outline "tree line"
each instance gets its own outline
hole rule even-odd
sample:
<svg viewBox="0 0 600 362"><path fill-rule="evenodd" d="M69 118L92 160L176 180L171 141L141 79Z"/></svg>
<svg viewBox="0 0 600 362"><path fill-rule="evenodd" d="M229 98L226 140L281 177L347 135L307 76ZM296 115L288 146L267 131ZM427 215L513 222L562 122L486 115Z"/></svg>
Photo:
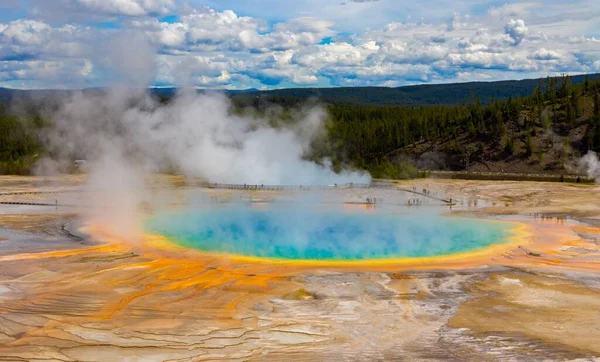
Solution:
<svg viewBox="0 0 600 362"><path fill-rule="evenodd" d="M389 106L329 105L330 118L327 125L330 144L318 155L332 157L335 163L348 162L356 167L370 170L375 177L391 177L414 176L416 171L408 162L404 162L397 156L408 155L420 145L435 146L448 156L450 168L457 170L465 169L472 162L501 159L513 156L527 158L536 153L543 157L543 151L535 141L543 133L555 134L554 138L563 140L570 151L582 154L589 150L600 151L600 118L599 81L586 79L582 84L573 84L570 76L550 77L540 81L533 93L524 97L517 96L502 100L494 100L484 105L474 94L470 101L458 105L413 107ZM583 136L574 140L569 139L569 132L575 128L583 129Z"/></svg>
<svg viewBox="0 0 600 362"><path fill-rule="evenodd" d="M311 152L305 156L317 162L327 158L331 160L335 169L349 166L370 171L376 177L404 178L419 175L411 157L428 149L436 149L447 156L447 165L452 169L461 170L473 163L510 157L543 157L545 151L537 141L542 133L552 133L572 151L581 154L589 150L600 151L600 81L586 77L583 82L575 84L570 76L541 78L531 94L492 100L484 103L474 93L468 101L453 105L416 106L364 105L343 101L327 102L326 136L313 141ZM9 111L7 104L0 104L0 174L28 174L36 160L46 152L39 138L43 128L52 126L32 107L27 112L17 115ZM252 112L265 115L275 105L284 111L275 113L280 119L274 121L273 125L293 121L292 113L307 102L301 98L273 96L266 99L258 97L233 98L233 112ZM581 129L582 136L569 140L569 133L574 129ZM169 98L161 98L161 102L168 103ZM370 92L369 88L364 88L362 92Z"/></svg>

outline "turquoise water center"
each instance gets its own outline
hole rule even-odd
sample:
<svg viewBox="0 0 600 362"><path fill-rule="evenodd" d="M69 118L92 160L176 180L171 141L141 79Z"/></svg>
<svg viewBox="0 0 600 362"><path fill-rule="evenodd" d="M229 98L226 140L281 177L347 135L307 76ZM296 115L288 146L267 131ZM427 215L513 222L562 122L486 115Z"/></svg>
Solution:
<svg viewBox="0 0 600 362"><path fill-rule="evenodd" d="M181 245L204 251L267 258L302 260L335 260L354 261L374 259L432 257L482 249L492 245L507 242L511 234L512 223L420 213L414 214L394 214L378 212L352 212L341 210L320 211L308 208L275 207L263 209L256 209L239 205L232 205L216 208L187 210L183 212L158 214L146 223L147 232L160 234Z"/></svg>

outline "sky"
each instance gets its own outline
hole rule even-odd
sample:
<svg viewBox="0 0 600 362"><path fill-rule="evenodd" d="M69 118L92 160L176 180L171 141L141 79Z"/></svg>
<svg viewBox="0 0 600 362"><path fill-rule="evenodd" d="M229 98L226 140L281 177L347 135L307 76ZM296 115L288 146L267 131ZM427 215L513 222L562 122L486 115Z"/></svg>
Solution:
<svg viewBox="0 0 600 362"><path fill-rule="evenodd" d="M54 88L79 88L121 85L146 85L226 89L351 86L399 86L413 84L536 78L552 75L600 72L600 0L536 0L514 1L477 0L298 0L292 1L268 0L0 0L0 87L27 89Z"/></svg>

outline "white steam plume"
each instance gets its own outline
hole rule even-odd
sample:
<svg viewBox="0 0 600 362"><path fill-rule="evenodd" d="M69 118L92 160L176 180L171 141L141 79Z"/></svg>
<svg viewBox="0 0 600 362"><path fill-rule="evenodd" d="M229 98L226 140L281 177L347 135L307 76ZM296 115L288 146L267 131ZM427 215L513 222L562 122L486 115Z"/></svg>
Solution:
<svg viewBox="0 0 600 362"><path fill-rule="evenodd" d="M312 141L324 132L323 124L326 114L321 107L299 110L294 116L294 122L286 122L287 126L273 128L268 126L271 119L233 114L229 98L223 94L199 94L195 91L182 92L166 105L159 102L142 89L154 79L156 67L154 54L155 50L145 38L123 33L115 37L110 47L99 55L99 64L103 64L114 73L114 83L124 86L100 92L77 92L64 101L60 107L51 114L54 126L45 136L55 161L73 160L74 157L87 159L89 165L88 186L91 190L88 215L92 223L98 223L112 233L130 240L138 236L141 229L139 207L147 192L144 186L145 176L158 170L173 169L188 176L201 177L208 181L221 183L319 185L347 183L365 183L370 181L370 175L364 172L350 171L335 173L329 167L330 161L323 160L322 165L303 159Z"/></svg>
<svg viewBox="0 0 600 362"><path fill-rule="evenodd" d="M355 171L333 172L328 165L328 159L322 165L303 159L313 139L324 132L323 124L326 114L322 108L317 107L296 112L295 121L281 127L271 128L267 119L232 114L229 98L222 94L198 94L194 91L180 93L168 104L161 104L147 93L118 88L103 92L91 93L77 92L68 99L53 116L54 127L45 135L57 159L86 158L90 168L88 186L92 192L88 201L90 208L87 215L92 223L101 225L111 233L131 241L141 234L140 203L147 197L143 178L152 172L173 168L185 175L199 177L211 182L244 184L317 185L371 182L368 173Z"/></svg>
<svg viewBox="0 0 600 362"><path fill-rule="evenodd" d="M89 208L84 208L84 217L96 226L101 226L104 232L121 238L131 243L137 243L141 234L142 216L139 209L141 202L148 196L144 182L144 175L143 170L126 163L119 149L106 148L94 161L90 170L87 185L91 192L86 195Z"/></svg>
<svg viewBox="0 0 600 362"><path fill-rule="evenodd" d="M586 172L588 176L595 179L598 184L600 181L600 160L598 157L597 153L592 151L588 151L588 153L579 160L579 168Z"/></svg>
<svg viewBox="0 0 600 362"><path fill-rule="evenodd" d="M323 121L327 114L319 107L297 113L297 121L286 127L274 128L267 126L267 120L232 114L230 100L223 94L198 95L194 92L185 92L179 95L168 105L162 105L146 94L133 94L122 88L103 94L90 94L78 93L68 100L54 118L56 128L49 138L53 144L59 145L64 156L76 154L86 156L91 162L110 151L123 157L118 161L152 170L174 167L186 175L200 177L210 182L248 184L324 185L338 183L368 183L371 177L365 172L347 171L337 174L327 166L327 159L322 166L303 159L314 137L323 132Z"/></svg>

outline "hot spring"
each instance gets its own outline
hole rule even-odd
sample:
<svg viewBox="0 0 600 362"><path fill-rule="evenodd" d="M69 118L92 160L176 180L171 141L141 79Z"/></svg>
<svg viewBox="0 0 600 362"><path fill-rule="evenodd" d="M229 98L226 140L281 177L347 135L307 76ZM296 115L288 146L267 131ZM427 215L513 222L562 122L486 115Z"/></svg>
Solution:
<svg viewBox="0 0 600 362"><path fill-rule="evenodd" d="M217 253L275 259L296 260L351 261L442 256L484 249L489 246L508 242L513 233L514 224L493 220L485 220L418 212L414 213L364 212L341 210L317 210L297 205L278 206L259 209L241 205L228 205L215 208L201 208L169 213L160 213L146 222L146 231L162 235L177 244L210 253Z"/></svg>

